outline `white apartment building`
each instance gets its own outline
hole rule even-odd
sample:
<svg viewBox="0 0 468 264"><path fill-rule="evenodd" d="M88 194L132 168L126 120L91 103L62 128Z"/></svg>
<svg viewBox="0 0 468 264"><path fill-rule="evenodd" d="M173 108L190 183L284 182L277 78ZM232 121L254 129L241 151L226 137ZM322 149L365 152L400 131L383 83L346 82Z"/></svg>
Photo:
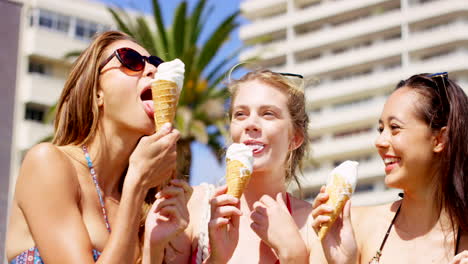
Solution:
<svg viewBox="0 0 468 264"><path fill-rule="evenodd" d="M254 43L254 48L241 53L241 61L257 55L260 66L276 71L300 73L312 81L306 88L309 115L311 119L310 136L312 140L311 159L304 173L303 190L306 198L313 199L332 168L347 159L360 161L358 185L353 200L355 205L377 204L397 199L397 190L389 190L384 183L384 166L374 147L374 140L377 136L377 121L386 99L399 81L417 73L448 71L450 77L456 80L468 92L468 2L464 0L246 0L241 3L241 12L250 22L240 28L240 38L246 43Z"/></svg>

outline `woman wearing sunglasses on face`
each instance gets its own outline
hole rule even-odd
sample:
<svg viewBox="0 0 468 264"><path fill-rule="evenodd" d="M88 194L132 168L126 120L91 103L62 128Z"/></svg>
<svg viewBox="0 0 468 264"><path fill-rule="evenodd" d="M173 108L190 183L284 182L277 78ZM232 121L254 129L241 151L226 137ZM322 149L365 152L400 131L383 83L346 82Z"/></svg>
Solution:
<svg viewBox="0 0 468 264"><path fill-rule="evenodd" d="M154 194L147 198L148 191L166 181L172 173L176 157L175 144L179 137L179 132L168 126L155 133L151 95L147 93L158 66L163 61L155 56L148 56L148 52L128 36L117 31L108 31L97 37L75 62L58 103L53 143L43 143L33 147L25 156L17 182L15 194L11 208L6 251L10 263L114 263L134 263L142 257L140 246L143 234L151 244L152 252L144 251L147 262L161 254L167 241L185 227L188 217L185 203L191 191L186 183L174 180L171 186L163 190L171 197L166 197L165 202L151 208L166 216L164 225L158 226L149 220L143 233L145 215L142 209L150 207L144 202L156 199Z"/></svg>
<svg viewBox="0 0 468 264"><path fill-rule="evenodd" d="M301 82L302 75L290 76L265 70L258 70L247 74L239 80L230 83L229 87L232 94L230 112L230 130L231 138L234 143L244 143L253 150L254 163L251 178L243 194L239 199L227 194L227 186L216 189L205 186L196 186L188 205L190 212L190 222L184 238L180 237L174 244L178 252L168 254L167 262L173 263L308 263L309 253L307 234L314 231L306 223L311 210L311 205L305 201L295 198L286 192L287 183L291 180L297 180L297 172L308 145L307 131L308 119L305 109L304 92L294 79Z"/></svg>
<svg viewBox="0 0 468 264"><path fill-rule="evenodd" d="M468 164L465 160L468 155L468 100L466 95L456 83L448 78L447 72L437 74L419 74L399 83L396 89L387 100L379 121L379 136L374 143L385 165L385 182L389 187L403 189L402 199L393 203L370 207L352 208L352 223L354 227L359 254L358 263L448 263L453 264L468 263L468 191ZM329 198L322 190L314 202L314 229L329 220L323 213L329 210L323 203ZM336 242L340 239L352 237L349 226L343 224L343 228L334 228L327 240Z"/></svg>

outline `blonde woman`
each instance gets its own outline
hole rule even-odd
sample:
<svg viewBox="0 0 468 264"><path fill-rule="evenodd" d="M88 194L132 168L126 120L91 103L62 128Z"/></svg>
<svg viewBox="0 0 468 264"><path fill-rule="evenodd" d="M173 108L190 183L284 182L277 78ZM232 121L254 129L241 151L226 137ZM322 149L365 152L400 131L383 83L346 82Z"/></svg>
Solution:
<svg viewBox="0 0 468 264"><path fill-rule="evenodd" d="M308 263L310 249L309 236L314 232L307 223L311 208L310 204L287 193L286 186L292 180L297 180L297 174L309 143L307 135L308 117L306 113L304 92L300 85L302 76L294 74L275 73L268 70L257 70L249 73L229 85L232 96L229 114L231 120L230 125L231 140L235 143L244 143L253 150L254 164L251 180L240 199L227 194L226 186L215 189L206 185L196 187L188 205L190 212L190 224L183 234L176 237L172 242L173 248L167 248L166 262L181 263Z"/></svg>

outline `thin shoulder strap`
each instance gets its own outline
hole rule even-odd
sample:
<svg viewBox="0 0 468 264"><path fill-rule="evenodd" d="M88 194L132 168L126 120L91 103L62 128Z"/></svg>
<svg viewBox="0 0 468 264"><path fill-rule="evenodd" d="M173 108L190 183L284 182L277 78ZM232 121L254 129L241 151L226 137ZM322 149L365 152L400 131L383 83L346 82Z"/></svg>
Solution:
<svg viewBox="0 0 468 264"><path fill-rule="evenodd" d="M392 228L397 217L400 211L401 207L401 202L393 218L389 227L388 228L383 240L379 249L380 253L382 251L388 237Z"/></svg>
<svg viewBox="0 0 468 264"><path fill-rule="evenodd" d="M86 146L84 144L82 147L85 157L87 161L87 165L89 169L99 198L100 206L101 204L101 209L105 223L107 229L110 234L111 230L111 229L107 214L106 208L105 207L105 203L98 183L96 171L95 170L88 151Z"/></svg>
<svg viewBox="0 0 468 264"><path fill-rule="evenodd" d="M382 249L383 251L384 246L392 228L397 217L400 211L401 207L401 202L389 226L381 244L379 249L376 253L376 254L372 259L370 263L378 263L379 260L382 254Z"/></svg>

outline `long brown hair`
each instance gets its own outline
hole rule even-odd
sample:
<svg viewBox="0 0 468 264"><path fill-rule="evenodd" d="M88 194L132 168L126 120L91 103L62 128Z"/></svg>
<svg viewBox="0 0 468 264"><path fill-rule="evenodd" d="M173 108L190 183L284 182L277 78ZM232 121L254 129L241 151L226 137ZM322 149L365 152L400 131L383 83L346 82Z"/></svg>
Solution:
<svg viewBox="0 0 468 264"><path fill-rule="evenodd" d="M303 160L309 147L308 129L309 119L305 107L305 96L303 88L303 82L298 83L291 80L291 78L298 78L296 77L292 77L290 78L278 73L263 69L250 72L246 74L240 79L232 81L229 85L229 90L231 94L231 102L229 110L229 118L232 118L232 107L237 95L239 86L250 81L257 80L277 88L286 93L288 97L287 104L289 113L291 117L294 132L299 132L303 139L303 143L297 148L289 152L286 162L286 180L294 179L300 190L302 189L297 174L297 170L302 173L303 165Z"/></svg>
<svg viewBox="0 0 468 264"><path fill-rule="evenodd" d="M53 139L53 143L59 146L68 145L82 145L86 144L96 136L99 119L99 108L97 102L97 94L99 87L99 76L100 78L99 66L103 60L104 52L108 46L117 41L124 40L128 40L137 43L135 40L126 34L118 31L107 31L95 37L92 43L81 54L74 63L59 100L57 104L57 109L55 121L55 134ZM147 213L155 199L155 189L151 189L148 193L142 206L142 213L140 221L139 236L141 247L143 242L144 225ZM122 192L123 183L126 169L121 176L119 191ZM141 255L138 261L141 262Z"/></svg>
<svg viewBox="0 0 468 264"><path fill-rule="evenodd" d="M464 233L468 232L468 219L466 215L468 211L468 164L465 160L468 155L468 100L467 96L460 86L458 85L445 74L433 76L428 74L419 74L413 76L406 80L402 81L398 84L396 89L403 87L411 88L419 94L421 99L415 106L420 119L424 121L428 126L436 132L439 132L444 126L446 130L444 134L445 140L444 148L439 155L439 176L436 180L435 184L437 201L440 201L440 207L447 212L452 223L453 228L458 227Z"/></svg>
<svg viewBox="0 0 468 264"><path fill-rule="evenodd" d="M116 41L123 40L129 40L135 42L130 36L118 31L107 31L97 36L90 45L89 47L84 50L74 63L56 107L57 110L54 124L55 128L53 143L60 146L70 144L80 145L88 143L96 134L99 118L99 108L97 102L97 93L99 86L99 66L103 59L103 53L108 46Z"/></svg>

